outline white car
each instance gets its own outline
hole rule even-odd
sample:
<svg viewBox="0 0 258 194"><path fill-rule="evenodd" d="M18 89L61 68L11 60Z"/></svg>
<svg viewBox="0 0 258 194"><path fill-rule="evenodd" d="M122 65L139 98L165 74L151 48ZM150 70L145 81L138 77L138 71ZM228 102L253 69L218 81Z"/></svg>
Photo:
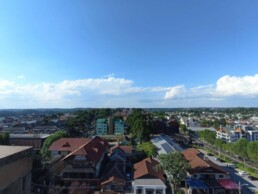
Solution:
<svg viewBox="0 0 258 194"><path fill-rule="evenodd" d="M239 171L238 173L242 176L248 175L248 173L244 171Z"/></svg>
<svg viewBox="0 0 258 194"><path fill-rule="evenodd" d="M227 166L227 167L231 168L235 168L236 166L233 164L228 163Z"/></svg>

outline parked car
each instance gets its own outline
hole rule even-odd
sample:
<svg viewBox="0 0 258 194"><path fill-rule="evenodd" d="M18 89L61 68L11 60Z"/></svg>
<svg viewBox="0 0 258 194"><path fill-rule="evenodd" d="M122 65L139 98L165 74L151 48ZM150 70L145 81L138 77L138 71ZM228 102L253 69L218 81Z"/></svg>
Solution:
<svg viewBox="0 0 258 194"><path fill-rule="evenodd" d="M215 156L211 153L206 154L209 156Z"/></svg>
<svg viewBox="0 0 258 194"><path fill-rule="evenodd" d="M231 168L235 168L236 167L235 164L231 164L229 163L228 162L227 167Z"/></svg>
<svg viewBox="0 0 258 194"><path fill-rule="evenodd" d="M248 175L248 173L244 171L239 171L238 173L242 176Z"/></svg>
<svg viewBox="0 0 258 194"><path fill-rule="evenodd" d="M248 176L249 179L253 181L258 180L258 178L250 175L251 176Z"/></svg>

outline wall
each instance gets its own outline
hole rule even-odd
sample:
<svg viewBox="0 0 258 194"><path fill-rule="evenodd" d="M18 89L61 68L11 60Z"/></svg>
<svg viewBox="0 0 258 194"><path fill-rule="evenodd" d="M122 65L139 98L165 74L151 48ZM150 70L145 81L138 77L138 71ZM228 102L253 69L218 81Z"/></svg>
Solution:
<svg viewBox="0 0 258 194"><path fill-rule="evenodd" d="M22 194L30 193L31 179L32 160L32 156L28 155L24 157L23 158L12 161L10 161L4 165L3 164L0 168L0 194L6 194L10 193L15 194L17 193Z"/></svg>

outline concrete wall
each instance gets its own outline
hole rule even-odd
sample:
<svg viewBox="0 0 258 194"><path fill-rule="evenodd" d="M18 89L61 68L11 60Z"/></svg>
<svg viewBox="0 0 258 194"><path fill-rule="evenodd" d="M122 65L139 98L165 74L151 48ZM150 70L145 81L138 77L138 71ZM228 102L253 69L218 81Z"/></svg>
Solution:
<svg viewBox="0 0 258 194"><path fill-rule="evenodd" d="M23 158L11 161L6 162L6 164L0 166L0 194L6 194L10 193L15 194L25 194L30 193L31 183L31 175L32 163L32 159L31 155L28 155L24 157Z"/></svg>

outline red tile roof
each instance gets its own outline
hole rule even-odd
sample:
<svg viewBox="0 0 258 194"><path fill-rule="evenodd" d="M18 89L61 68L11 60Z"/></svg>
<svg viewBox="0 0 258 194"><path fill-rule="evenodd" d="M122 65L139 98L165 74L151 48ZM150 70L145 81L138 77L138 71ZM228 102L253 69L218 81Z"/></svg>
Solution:
<svg viewBox="0 0 258 194"><path fill-rule="evenodd" d="M163 172L155 168L159 163L155 160L151 158L147 158L135 164L134 165L134 179L137 179L145 176L149 176L161 179L162 180L164 180Z"/></svg>
<svg viewBox="0 0 258 194"><path fill-rule="evenodd" d="M52 144L49 149L49 151L67 151L71 152L77 149L81 146L85 144L91 140L91 138L61 138L52 143Z"/></svg>
<svg viewBox="0 0 258 194"><path fill-rule="evenodd" d="M189 163L191 167L191 172L198 172L198 171L210 168L212 168L222 173L227 173L222 168L209 160L205 160L200 157L201 152L193 148L190 148L184 151L183 150L183 154L186 159Z"/></svg>
<svg viewBox="0 0 258 194"><path fill-rule="evenodd" d="M126 146L116 145L112 147L111 147L110 151L113 152L113 150L117 149L117 148L122 150L123 151L127 154L132 154L132 149L133 151L132 146Z"/></svg>
<svg viewBox="0 0 258 194"><path fill-rule="evenodd" d="M62 159L64 160L68 159L73 158L77 155L84 156L89 160L94 162L98 162L101 158L107 149L108 149L109 145L106 140L103 139L97 136L91 139L83 145L69 154L64 158Z"/></svg>
<svg viewBox="0 0 258 194"><path fill-rule="evenodd" d="M124 185L125 184L125 180L119 178L114 176L111 177L105 181L100 184L103 185L111 183L119 183Z"/></svg>

